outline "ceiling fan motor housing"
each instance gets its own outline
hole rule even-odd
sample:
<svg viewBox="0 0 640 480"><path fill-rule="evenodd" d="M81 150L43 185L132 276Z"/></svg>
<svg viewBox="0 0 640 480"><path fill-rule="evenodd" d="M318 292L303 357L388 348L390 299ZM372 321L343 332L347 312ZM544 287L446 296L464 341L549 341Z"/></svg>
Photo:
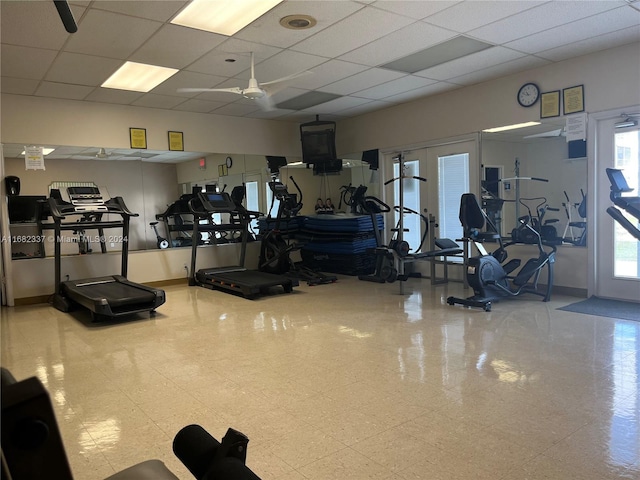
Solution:
<svg viewBox="0 0 640 480"><path fill-rule="evenodd" d="M254 77L249 80L249 86L242 91L243 96L247 98L252 99L260 98L265 95L265 91L260 88L258 82Z"/></svg>

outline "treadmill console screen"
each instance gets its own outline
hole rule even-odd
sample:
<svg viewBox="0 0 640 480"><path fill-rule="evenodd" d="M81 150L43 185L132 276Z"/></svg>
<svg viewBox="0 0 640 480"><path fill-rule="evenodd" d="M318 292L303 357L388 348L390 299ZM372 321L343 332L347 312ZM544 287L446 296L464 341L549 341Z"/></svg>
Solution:
<svg viewBox="0 0 640 480"><path fill-rule="evenodd" d="M106 211L107 209L105 202L109 199L101 191L99 187L89 186L71 186L61 192L63 195L63 200L69 202L74 206L76 211Z"/></svg>
<svg viewBox="0 0 640 480"><path fill-rule="evenodd" d="M235 210L236 208L235 204L228 193L224 192L201 192L198 194L202 204L206 211L213 212L230 212Z"/></svg>

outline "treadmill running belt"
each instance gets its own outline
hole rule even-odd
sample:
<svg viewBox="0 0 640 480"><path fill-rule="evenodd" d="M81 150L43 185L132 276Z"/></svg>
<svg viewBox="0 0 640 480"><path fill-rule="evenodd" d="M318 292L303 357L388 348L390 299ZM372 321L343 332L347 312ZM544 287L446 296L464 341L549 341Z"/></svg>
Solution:
<svg viewBox="0 0 640 480"><path fill-rule="evenodd" d="M83 284L78 282L64 282L63 287L66 293L74 300L74 294L79 295L97 302L101 299L107 299L112 309L118 309L126 306L135 305L142 305L154 302L155 296L152 292L131 286L131 285L115 281L108 282L96 282Z"/></svg>

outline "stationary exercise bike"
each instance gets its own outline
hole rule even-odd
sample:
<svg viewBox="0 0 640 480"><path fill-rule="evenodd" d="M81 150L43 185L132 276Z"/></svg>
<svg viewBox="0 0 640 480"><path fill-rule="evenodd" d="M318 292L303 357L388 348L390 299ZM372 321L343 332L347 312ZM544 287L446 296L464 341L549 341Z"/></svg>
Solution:
<svg viewBox="0 0 640 480"><path fill-rule="evenodd" d="M495 229L482 209L475 195L471 193L462 194L459 217L463 227L463 236L465 241L477 244L486 241L498 242L499 248L491 254L475 256L468 259L466 272L468 284L474 289L474 296L464 299L451 296L446 299L449 305L459 304L467 306L483 308L487 312L491 311L491 302L506 297L511 297L529 293L541 296L545 302L550 300L553 283L553 268L555 261L556 246L551 244L543 244L540 232L531 226L531 217L523 217L519 219L524 228L528 228L537 239L538 256L528 260L520 270L516 272L521 263L521 259L513 259L506 263L508 255L506 249L511 244L504 244L499 234L495 233ZM547 271L546 289L538 290L539 277L545 267ZM482 232L486 223L493 228L494 232ZM485 249L478 247L480 251Z"/></svg>
<svg viewBox="0 0 640 480"><path fill-rule="evenodd" d="M160 249L164 249L169 248L169 244L168 240L160 235L157 229L158 220L153 222L150 222L150 226L151 226L155 233L157 242L156 243L158 248Z"/></svg>

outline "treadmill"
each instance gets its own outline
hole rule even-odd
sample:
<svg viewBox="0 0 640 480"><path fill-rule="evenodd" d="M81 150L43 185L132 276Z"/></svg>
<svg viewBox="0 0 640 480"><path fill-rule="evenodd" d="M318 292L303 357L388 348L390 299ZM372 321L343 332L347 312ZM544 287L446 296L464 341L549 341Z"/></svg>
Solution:
<svg viewBox="0 0 640 480"><path fill-rule="evenodd" d="M196 271L196 260L198 248L197 242L193 241L189 285L221 290L231 293L239 294L249 299L253 299L262 293L266 293L273 287L282 287L285 293L291 293L294 286L298 286L298 281L284 275L262 272L255 270L249 270L244 267L249 231L250 215L242 205L237 205L227 192L199 192L195 198L188 202L195 219L192 238L199 238L201 227L205 227L207 232L213 233L211 237L215 244L216 232L241 232L241 247L239 264L234 266L207 268ZM201 221L210 220L214 213L228 214L232 223L211 224L200 225Z"/></svg>
<svg viewBox="0 0 640 480"><path fill-rule="evenodd" d="M49 214L54 218L54 225L43 225L43 228L53 228L55 232L55 292L53 298L53 306L62 312L68 312L79 306L90 310L92 322L117 319L136 313L148 312L155 315L155 309L165 303L165 294L163 290L150 287L127 280L128 254L129 219L139 215L129 210L121 197L108 199L98 187L77 186L68 188L63 192L53 189L48 200ZM102 253L106 253L105 229L122 229L121 274L87 279L61 281L61 255L62 231L76 231L82 229L97 229L99 236ZM117 220L104 220L103 215L116 215L121 218Z"/></svg>

